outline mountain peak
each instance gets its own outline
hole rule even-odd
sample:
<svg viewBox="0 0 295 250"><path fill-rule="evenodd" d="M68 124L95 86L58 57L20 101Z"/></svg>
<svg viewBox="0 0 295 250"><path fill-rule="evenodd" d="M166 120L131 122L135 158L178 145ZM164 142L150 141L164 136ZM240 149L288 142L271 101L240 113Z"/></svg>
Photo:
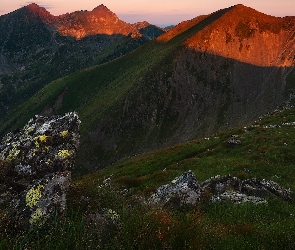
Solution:
<svg viewBox="0 0 295 250"><path fill-rule="evenodd" d="M25 9L34 14L38 16L44 20L46 20L52 17L52 16L44 7L40 7L39 5L35 3L32 3L24 7Z"/></svg>
<svg viewBox="0 0 295 250"><path fill-rule="evenodd" d="M239 4L232 6L231 10L228 12L232 13L236 13L234 14L240 17L245 17L249 18L250 16L254 16L260 18L262 18L264 16L271 16L269 15L268 15L250 7L246 6L242 4Z"/></svg>
<svg viewBox="0 0 295 250"><path fill-rule="evenodd" d="M39 5L35 3L32 3L26 6L29 8L40 8L40 6Z"/></svg>
<svg viewBox="0 0 295 250"><path fill-rule="evenodd" d="M24 7L26 8L33 12L39 12L43 10L43 11L45 10L46 12L46 9L42 7L41 8L38 4L34 3L32 3Z"/></svg>
<svg viewBox="0 0 295 250"><path fill-rule="evenodd" d="M110 8L109 10L105 5L101 4L100 5L94 8L93 11L106 11L110 12Z"/></svg>

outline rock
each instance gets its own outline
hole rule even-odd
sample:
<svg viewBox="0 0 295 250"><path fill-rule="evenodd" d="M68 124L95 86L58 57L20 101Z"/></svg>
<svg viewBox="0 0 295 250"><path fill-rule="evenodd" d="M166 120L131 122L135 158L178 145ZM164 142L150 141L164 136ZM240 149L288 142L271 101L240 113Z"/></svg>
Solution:
<svg viewBox="0 0 295 250"><path fill-rule="evenodd" d="M250 202L256 204L267 204L266 200L260 197L248 195L241 192L243 182L238 178L230 175L222 176L218 175L205 180L201 185L205 193L211 194L211 202L230 201L236 204L241 204Z"/></svg>
<svg viewBox="0 0 295 250"><path fill-rule="evenodd" d="M243 194L239 192L231 191L227 191L219 195L213 196L212 195L211 201L214 202L226 201L230 201L236 204L242 204L250 202L250 203L259 204L267 204L267 202L265 199L258 197L254 196L250 196Z"/></svg>
<svg viewBox="0 0 295 250"><path fill-rule="evenodd" d="M292 201L291 190L283 188L273 181L262 179L262 180L254 178L245 180L243 181L236 177L230 175L222 176L218 175L210 178L200 184L196 179L193 173L189 171L176 178L169 184L162 186L150 197L149 202L152 204L158 204L162 206L169 206L175 208L185 204L194 205L198 202L201 202L209 198L210 202L229 201L236 204L252 203L255 204L267 204L268 202L265 198L269 195L273 195L281 198L287 201Z"/></svg>
<svg viewBox="0 0 295 250"><path fill-rule="evenodd" d="M212 201L216 202L217 201L225 200L229 200L235 203L240 203L251 202L257 204L267 204L267 202L264 198L269 195L273 195L281 198L287 201L292 201L291 190L282 187L274 181L262 179L262 180L255 178L244 180L243 181L236 177L233 177L229 175L225 176L221 176L217 175L219 176L212 177L201 184L201 187L205 190L209 191L212 195Z"/></svg>
<svg viewBox="0 0 295 250"><path fill-rule="evenodd" d="M183 205L195 205L201 199L202 189L200 185L192 171L188 171L171 181L171 183L164 185L157 189L157 191L150 197L149 202L151 204L159 204L163 206L174 207L179 207Z"/></svg>
<svg viewBox="0 0 295 250"><path fill-rule="evenodd" d="M71 171L75 161L75 157L79 146L79 132L80 120L76 113L72 112L61 116L49 117L35 116L21 129L9 133L2 138L0 142L0 160L1 174L3 171L5 181L1 182L0 197L0 202L5 203L12 200L10 207L14 217L18 220L22 220L22 224L35 225L43 225L47 219L56 211L61 212L65 209L66 203L66 192L70 184L71 178Z"/></svg>
<svg viewBox="0 0 295 250"><path fill-rule="evenodd" d="M238 138L238 135L232 135L231 138L228 139L227 143L230 145L240 145L242 143L241 140L236 139Z"/></svg>
<svg viewBox="0 0 295 250"><path fill-rule="evenodd" d="M251 179L245 180L242 182L241 189L242 192L247 194L248 195L252 195L260 197L265 197L269 195L273 195L281 198L284 200L288 201L292 201L291 191L290 189L286 189L282 187L277 183L273 181L269 180L253 178Z"/></svg>
<svg viewBox="0 0 295 250"><path fill-rule="evenodd" d="M218 195L225 192L225 191L234 190L240 190L241 184L241 183L240 179L236 177L232 177L231 175L223 176L218 175L208 179L201 184L201 187L205 190L210 191L208 192L214 195Z"/></svg>

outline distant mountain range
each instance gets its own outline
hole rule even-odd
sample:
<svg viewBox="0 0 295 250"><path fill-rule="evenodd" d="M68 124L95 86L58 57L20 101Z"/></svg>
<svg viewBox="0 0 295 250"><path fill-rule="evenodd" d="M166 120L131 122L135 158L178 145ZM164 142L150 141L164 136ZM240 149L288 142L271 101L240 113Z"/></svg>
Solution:
<svg viewBox="0 0 295 250"><path fill-rule="evenodd" d="M115 161L131 155L213 134L219 130L250 122L267 112L271 112L279 105L288 100L295 90L295 17L280 18L267 15L242 5L236 5L207 15L201 16L181 23L160 36L139 46L134 46L124 55L110 62L76 72L48 84L35 95L28 99L1 122L0 131L4 132L21 126L34 114L52 115L77 110L81 119L81 144L77 160L77 168L92 170L101 168ZM144 35L139 31L144 29L145 23L133 25L128 32L129 36L119 34L126 44L143 39L147 41L156 30ZM73 36L73 41L85 41L88 37L78 40L93 28L72 27L67 24L65 30ZM72 54L78 53L76 47L68 46L62 61L56 61L56 65L64 63L67 57L73 59ZM23 58L26 53L20 50L16 58ZM94 11L107 10L103 5ZM43 36L37 38L52 43ZM47 27L51 21L46 21L43 25ZM127 48L121 42L119 47ZM75 59L77 64L81 63L80 59ZM45 60L47 54L41 53ZM58 37L65 38L58 32Z"/></svg>
<svg viewBox="0 0 295 250"><path fill-rule="evenodd" d="M58 16L53 16L45 9L35 4L31 4L6 15L0 16L0 117L3 117L23 101L30 97L48 83L53 80L71 73L77 70L112 60L130 51L161 34L166 32L162 29L146 22L134 24L129 24L119 19L116 15L103 5L98 6L92 11L78 11Z"/></svg>

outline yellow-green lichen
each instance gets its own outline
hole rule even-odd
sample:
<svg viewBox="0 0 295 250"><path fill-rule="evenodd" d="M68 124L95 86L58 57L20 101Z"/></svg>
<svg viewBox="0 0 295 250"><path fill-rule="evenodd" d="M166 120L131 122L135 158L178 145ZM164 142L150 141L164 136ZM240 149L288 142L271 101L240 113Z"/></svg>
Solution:
<svg viewBox="0 0 295 250"><path fill-rule="evenodd" d="M34 149L33 151L32 149L32 156L33 156L37 155L35 154L38 153L38 149Z"/></svg>
<svg viewBox="0 0 295 250"><path fill-rule="evenodd" d="M47 150L51 147L48 146L45 146L42 150L42 153L45 153L49 151Z"/></svg>
<svg viewBox="0 0 295 250"><path fill-rule="evenodd" d="M8 137L5 141L5 143L9 143L10 142L12 138L10 137Z"/></svg>
<svg viewBox="0 0 295 250"><path fill-rule="evenodd" d="M174 179L174 180L171 181L172 184L174 184L178 181Z"/></svg>
<svg viewBox="0 0 295 250"><path fill-rule="evenodd" d="M107 215L108 215L111 220L116 220L120 219L120 218L119 214L115 211L111 209L108 209Z"/></svg>
<svg viewBox="0 0 295 250"><path fill-rule="evenodd" d="M68 130L63 131L61 133L61 135L64 139L68 134Z"/></svg>
<svg viewBox="0 0 295 250"><path fill-rule="evenodd" d="M41 226L43 223L43 221L41 219L43 215L42 210L42 209L38 207L33 214L32 214L30 219L29 220L30 224L37 224Z"/></svg>
<svg viewBox="0 0 295 250"><path fill-rule="evenodd" d="M11 149L7 157L5 158L10 161L16 159L16 158L18 155L20 151L21 150L16 149L18 148L15 148Z"/></svg>
<svg viewBox="0 0 295 250"><path fill-rule="evenodd" d="M38 148L39 148L39 142L44 143L47 141L47 136L45 135L42 135L38 136L34 138L35 142L35 146Z"/></svg>
<svg viewBox="0 0 295 250"><path fill-rule="evenodd" d="M63 158L67 158L71 156L71 152L70 154L69 150L59 150L58 155L59 156Z"/></svg>
<svg viewBox="0 0 295 250"><path fill-rule="evenodd" d="M33 186L27 193L26 196L26 205L32 208L32 207L36 205L41 197L41 188L45 187L44 186L40 184L36 187Z"/></svg>

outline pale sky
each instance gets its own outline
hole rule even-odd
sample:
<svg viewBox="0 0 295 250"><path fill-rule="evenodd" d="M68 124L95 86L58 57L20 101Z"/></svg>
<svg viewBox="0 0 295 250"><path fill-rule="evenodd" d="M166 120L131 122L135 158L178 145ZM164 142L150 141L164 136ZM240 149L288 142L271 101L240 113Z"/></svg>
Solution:
<svg viewBox="0 0 295 250"><path fill-rule="evenodd" d="M161 26L165 26L178 23L204 14L208 14L220 9L226 8L240 3L264 13L275 16L295 16L295 0L210 0L179 0L175 1L171 0L81 0L38 0L34 1L20 0L1 0L0 7L0 15L3 15L29 4L33 2L47 9L53 15L58 15L79 10L86 10L90 11L100 4L104 4L121 19L129 23L134 23L140 21L146 21Z"/></svg>

